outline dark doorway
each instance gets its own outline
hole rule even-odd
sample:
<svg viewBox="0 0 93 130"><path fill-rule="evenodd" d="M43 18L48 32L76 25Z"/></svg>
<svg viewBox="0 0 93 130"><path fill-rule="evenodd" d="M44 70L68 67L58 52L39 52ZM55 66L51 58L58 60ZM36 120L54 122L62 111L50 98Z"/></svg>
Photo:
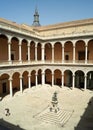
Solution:
<svg viewBox="0 0 93 130"><path fill-rule="evenodd" d="M85 60L85 51L79 51L78 54L78 60Z"/></svg>
<svg viewBox="0 0 93 130"><path fill-rule="evenodd" d="M5 81L2 85L3 89L2 88L3 93L6 93L6 86L7 88Z"/></svg>
<svg viewBox="0 0 93 130"><path fill-rule="evenodd" d="M11 54L11 60L14 60L14 54Z"/></svg>
<svg viewBox="0 0 93 130"><path fill-rule="evenodd" d="M62 86L61 85L61 80L62 79L58 78L56 80L56 85Z"/></svg>

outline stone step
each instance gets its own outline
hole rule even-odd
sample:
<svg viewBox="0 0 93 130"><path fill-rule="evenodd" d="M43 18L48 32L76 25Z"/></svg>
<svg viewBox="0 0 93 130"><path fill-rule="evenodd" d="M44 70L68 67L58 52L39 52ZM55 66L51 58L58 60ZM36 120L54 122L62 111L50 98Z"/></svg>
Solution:
<svg viewBox="0 0 93 130"><path fill-rule="evenodd" d="M37 115L36 118L43 121L56 124L59 125L64 126L64 124L68 121L72 114L72 111L67 111L62 109L58 109L60 110L56 113L53 111L50 112L49 108L47 108L47 109Z"/></svg>

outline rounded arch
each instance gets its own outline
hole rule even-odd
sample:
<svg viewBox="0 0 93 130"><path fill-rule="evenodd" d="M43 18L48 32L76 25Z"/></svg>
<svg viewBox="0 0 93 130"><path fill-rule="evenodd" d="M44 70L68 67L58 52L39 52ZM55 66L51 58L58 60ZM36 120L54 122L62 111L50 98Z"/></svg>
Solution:
<svg viewBox="0 0 93 130"><path fill-rule="evenodd" d="M36 72L37 71L33 70L31 72L31 86L35 86L36 84Z"/></svg>
<svg viewBox="0 0 93 130"><path fill-rule="evenodd" d="M93 71L89 71L87 74L87 89L93 89Z"/></svg>
<svg viewBox="0 0 93 130"><path fill-rule="evenodd" d="M5 60L6 62L8 59L8 37L7 39L6 35L1 34L0 37L0 60L3 61Z"/></svg>
<svg viewBox="0 0 93 130"><path fill-rule="evenodd" d="M60 42L56 42L54 45L54 60L57 61L62 61L62 44Z"/></svg>
<svg viewBox="0 0 93 130"><path fill-rule="evenodd" d="M75 87L78 88L84 88L84 72L80 70L77 70L75 73Z"/></svg>
<svg viewBox="0 0 93 130"><path fill-rule="evenodd" d="M0 38L4 38L8 40L8 36L4 34L0 34Z"/></svg>
<svg viewBox="0 0 93 130"><path fill-rule="evenodd" d="M5 96L10 92L9 83L9 76L10 78L9 74L5 73L3 73L0 77L0 95L1 93L3 97L3 94Z"/></svg>
<svg viewBox="0 0 93 130"><path fill-rule="evenodd" d="M25 38L24 40L23 38L22 43L21 49L22 47L21 52L22 50L21 54L22 52L22 60L24 61L28 60L28 51L27 46L28 42Z"/></svg>
<svg viewBox="0 0 93 130"><path fill-rule="evenodd" d="M64 58L66 61L71 60L72 62L73 58L73 43L70 41L66 41L64 45Z"/></svg>
<svg viewBox="0 0 93 130"><path fill-rule="evenodd" d="M50 69L46 69L45 72L45 82L46 84L50 84L51 86L52 82L52 71Z"/></svg>
<svg viewBox="0 0 93 130"><path fill-rule="evenodd" d="M12 62L14 60L19 60L19 39L15 37L12 37L11 42L11 58Z"/></svg>
<svg viewBox="0 0 93 130"><path fill-rule="evenodd" d="M62 84L62 74L61 70L57 69L55 70L54 71L54 84L57 85L61 86Z"/></svg>
<svg viewBox="0 0 93 130"><path fill-rule="evenodd" d="M12 76L12 82L13 92L20 90L20 73L18 72L14 72Z"/></svg>
<svg viewBox="0 0 93 130"><path fill-rule="evenodd" d="M75 58L76 60L85 61L85 42L82 40L78 40L78 42L77 40L75 44L76 52Z"/></svg>
<svg viewBox="0 0 93 130"><path fill-rule="evenodd" d="M71 70L65 70L64 73L64 86L71 87L72 87L72 81L73 77L72 79L73 74Z"/></svg>
<svg viewBox="0 0 93 130"><path fill-rule="evenodd" d="M38 43L37 46L37 60L41 60L41 43Z"/></svg>
<svg viewBox="0 0 93 130"><path fill-rule="evenodd" d="M35 60L35 42L33 41L31 41L30 46L30 55L31 53L30 58L32 61Z"/></svg>
<svg viewBox="0 0 93 130"><path fill-rule="evenodd" d="M22 81L23 89L28 88L28 71L24 71L22 75Z"/></svg>
<svg viewBox="0 0 93 130"><path fill-rule="evenodd" d="M52 45L50 43L46 43L45 46L45 57L44 55L45 60L47 60L51 61L52 59Z"/></svg>
<svg viewBox="0 0 93 130"><path fill-rule="evenodd" d="M40 68L38 71L38 84L42 84L42 70Z"/></svg>
<svg viewBox="0 0 93 130"><path fill-rule="evenodd" d="M88 60L91 62L93 59L93 39L92 39L88 41Z"/></svg>

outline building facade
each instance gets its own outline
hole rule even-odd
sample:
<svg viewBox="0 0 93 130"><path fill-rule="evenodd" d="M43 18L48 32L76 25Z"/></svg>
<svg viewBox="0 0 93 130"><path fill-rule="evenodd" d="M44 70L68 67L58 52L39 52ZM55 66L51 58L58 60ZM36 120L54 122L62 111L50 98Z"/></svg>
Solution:
<svg viewBox="0 0 93 130"><path fill-rule="evenodd" d="M53 88L53 85L57 85L60 87L71 87L72 89L77 88L81 88L85 90L88 89L93 89L93 19L88 19L69 22L46 26L29 26L24 24L20 25L14 22L9 21L4 19L0 19L0 93L1 95L5 95L10 94L11 98L13 96L16 91L24 92L22 91L26 88L29 88L37 86L39 84L43 85L46 84L50 84Z"/></svg>

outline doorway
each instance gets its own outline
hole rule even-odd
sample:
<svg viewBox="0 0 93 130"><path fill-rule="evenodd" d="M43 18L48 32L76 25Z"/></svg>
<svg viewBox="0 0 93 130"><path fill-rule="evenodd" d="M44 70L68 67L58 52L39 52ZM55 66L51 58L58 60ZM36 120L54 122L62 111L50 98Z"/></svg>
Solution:
<svg viewBox="0 0 93 130"><path fill-rule="evenodd" d="M6 91L7 86L5 81L3 84L2 82L2 93L6 93L7 89Z"/></svg>

